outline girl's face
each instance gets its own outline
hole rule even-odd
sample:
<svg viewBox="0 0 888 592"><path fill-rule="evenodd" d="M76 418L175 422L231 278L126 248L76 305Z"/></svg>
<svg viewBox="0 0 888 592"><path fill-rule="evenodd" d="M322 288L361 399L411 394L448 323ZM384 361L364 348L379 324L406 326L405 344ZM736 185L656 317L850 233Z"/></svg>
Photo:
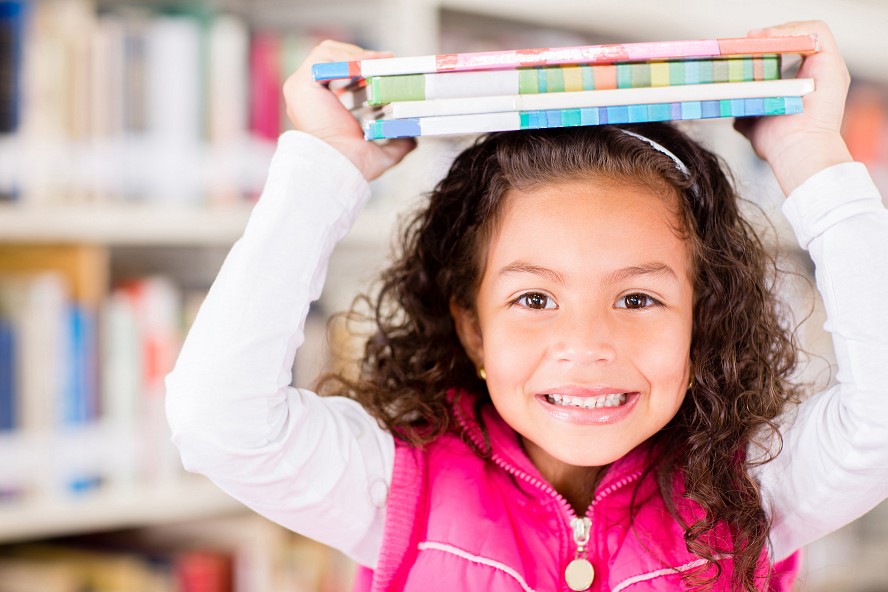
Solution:
<svg viewBox="0 0 888 592"><path fill-rule="evenodd" d="M509 191L498 227L492 233L474 312L454 308L458 333L472 360L485 370L492 402L504 420L518 432L533 463L552 481L578 467L599 467L615 461L657 432L674 417L685 395L689 379L693 297L691 260L686 242L676 234L677 218L670 208L673 200L646 188L605 180L552 183L527 192Z"/></svg>

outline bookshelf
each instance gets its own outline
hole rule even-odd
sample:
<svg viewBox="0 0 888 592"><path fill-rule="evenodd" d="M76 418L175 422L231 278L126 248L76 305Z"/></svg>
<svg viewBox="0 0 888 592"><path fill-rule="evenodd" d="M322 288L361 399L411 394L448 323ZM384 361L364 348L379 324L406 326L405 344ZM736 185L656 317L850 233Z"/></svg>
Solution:
<svg viewBox="0 0 888 592"><path fill-rule="evenodd" d="M244 513L244 508L204 478L189 477L174 483L159 484L147 487L122 487L79 498L64 500L30 500L7 507L0 506L0 518L4 527L0 531L0 544L56 537L100 531L128 529L220 517Z"/></svg>
<svg viewBox="0 0 888 592"><path fill-rule="evenodd" d="M202 126L163 130L165 146L180 146L168 154L153 152L138 135L115 134L122 126L144 131L150 127L150 108L109 120L101 115L115 112L114 102L94 102L77 86L62 90L82 112L44 118L57 128L36 130L38 137L0 134L0 252L5 246L89 245L105 260L106 283L99 288L104 302L119 281L148 276L166 276L188 293L179 297L195 303L209 284L227 248L239 237L262 183L273 144L267 128L252 130L249 115L241 112L234 128L212 114L245 107L246 87L212 108L205 101L191 108ZM244 42L243 33L270 33L282 52L275 58L282 74L320 37L339 37L405 55L536 46L548 46L738 34L758 24L757 15L766 14L768 23L810 16L830 21L853 71L867 78L878 92L888 93L888 72L871 56L888 54L888 38L870 29L888 18L888 8L872 0L849 7L823 0L766 5L755 0L728 20L702 2L682 3L682 18L656 0L632 4L556 2L541 10L539 2L519 0L507 4L473 0L355 0L315 3L304 0L218 0L205 2L167 1L172 10L158 11L155 3L136 0L32 0L32 4L52 6L93 28L97 14L118 16L82 38L107 43L121 22L149 23L161 13L169 24L212 24L214 15L231 15L224 32L231 43ZM238 529L249 512L204 480L173 471L160 480L136 487L116 484L72 497L46 495L0 498L0 546L101 531L139 530L161 538L178 532L182 523L198 524L189 531L194 540L220 529ZM389 234L379 229L393 229L398 212L417 194L433 185L462 140L427 138L402 166L374 184L374 197L333 260L321 308L332 311L345 308L388 253ZM870 522L861 521L812 549L811 560L819 562L808 578L808 590L822 590L857 557L878 556L876 543L888 544L886 511L877 509ZM755 178L752 188L769 207L780 203L771 182L728 126L713 123L705 130L741 175ZM259 546L272 555L282 535L262 525ZM183 60L168 83L190 87ZM15 448L0 436L0 462ZM34 172L17 195L11 189L21 183L24 168ZM280 85L268 79L261 85L276 94ZM179 314L187 319L191 305L186 302ZM93 127L71 126L71 119ZM189 121L184 110L174 116ZM316 551L300 546L308 557ZM262 569L276 570L267 561Z"/></svg>
<svg viewBox="0 0 888 592"><path fill-rule="evenodd" d="M113 247L130 246L162 246L229 247L240 236L246 224L252 207L251 203L245 202L217 207L194 207L171 205L158 206L149 204L127 205L114 203L97 205L20 206L0 203L0 236L3 242L26 243L96 243ZM394 222L396 211L369 208L366 216L362 216L346 238L346 247L359 248L380 244L379 228L390 228Z"/></svg>

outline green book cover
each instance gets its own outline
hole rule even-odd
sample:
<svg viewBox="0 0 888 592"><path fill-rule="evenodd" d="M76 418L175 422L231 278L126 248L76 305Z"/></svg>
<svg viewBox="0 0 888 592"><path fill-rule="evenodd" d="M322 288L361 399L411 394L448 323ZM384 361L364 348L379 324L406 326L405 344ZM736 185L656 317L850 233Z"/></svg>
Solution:
<svg viewBox="0 0 888 592"><path fill-rule="evenodd" d="M412 101L443 98L560 92L727 82L737 82L781 79L780 55L710 59L698 59L591 65L575 65L484 71L382 76L374 76L367 79L367 105L382 105L397 101Z"/></svg>

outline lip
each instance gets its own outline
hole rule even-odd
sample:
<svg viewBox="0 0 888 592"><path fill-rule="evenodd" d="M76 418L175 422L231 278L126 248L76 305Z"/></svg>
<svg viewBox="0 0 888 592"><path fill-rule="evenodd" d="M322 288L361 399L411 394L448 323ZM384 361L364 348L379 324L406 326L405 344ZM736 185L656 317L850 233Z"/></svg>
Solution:
<svg viewBox="0 0 888 592"><path fill-rule="evenodd" d="M628 392L626 402L622 405L616 407L584 408L568 406L562 406L549 403L544 394L539 394L534 397L547 415L560 422L582 425L608 425L617 423L625 419L633 411L641 396L639 392ZM586 396L590 397L627 392L613 389L583 389L564 389L551 391L556 393L580 397Z"/></svg>

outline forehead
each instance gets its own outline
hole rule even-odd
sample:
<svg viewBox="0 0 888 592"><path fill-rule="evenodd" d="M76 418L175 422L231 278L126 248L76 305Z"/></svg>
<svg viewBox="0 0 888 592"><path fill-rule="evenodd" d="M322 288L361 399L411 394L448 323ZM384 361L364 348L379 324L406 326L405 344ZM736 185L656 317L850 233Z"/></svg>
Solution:
<svg viewBox="0 0 888 592"><path fill-rule="evenodd" d="M596 265L619 265L638 260L662 259L679 271L690 272L689 250L678 214L677 194L670 189L656 190L645 185L601 178L550 183L520 190L512 189L506 193L498 221L491 234L487 256L489 265L508 264L508 259L535 257L558 264L590 267Z"/></svg>

